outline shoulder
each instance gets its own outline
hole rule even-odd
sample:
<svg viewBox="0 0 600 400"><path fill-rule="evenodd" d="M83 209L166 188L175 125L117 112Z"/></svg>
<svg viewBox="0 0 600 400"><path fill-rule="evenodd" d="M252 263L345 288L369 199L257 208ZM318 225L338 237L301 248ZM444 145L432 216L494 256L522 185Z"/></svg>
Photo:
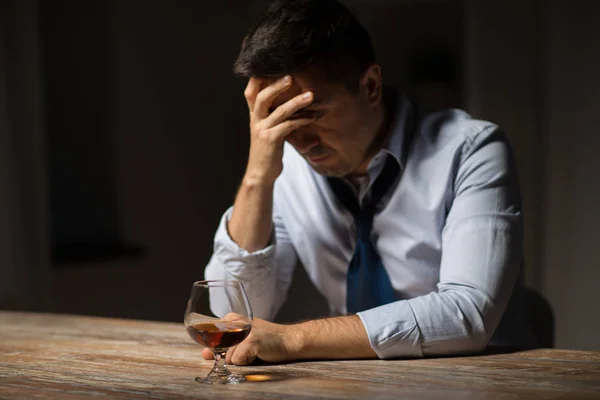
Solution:
<svg viewBox="0 0 600 400"><path fill-rule="evenodd" d="M491 122L472 118L468 113L460 110L453 109L432 114L424 118L422 130L419 132L421 139L432 144L436 148L450 148L446 154L450 157L447 164L452 172L451 176L455 189L455 195L467 190L478 190L482 188L497 187L514 187L514 193L518 193L518 186L516 176L516 167L513 153L507 138L499 126Z"/></svg>
<svg viewBox="0 0 600 400"><path fill-rule="evenodd" d="M450 109L426 114L422 116L419 128L414 139L413 151L431 155L438 152L451 153L456 162L463 159L479 149L487 143L494 142L501 143L509 151L508 143L504 133L498 125L489 121L474 119L467 112L457 109Z"/></svg>
<svg viewBox="0 0 600 400"><path fill-rule="evenodd" d="M491 122L472 118L470 114L462 110L456 109L450 109L426 114L422 117L419 132L419 136L426 141L446 143L451 141L464 144L469 146L481 139L500 131L499 127L495 124Z"/></svg>

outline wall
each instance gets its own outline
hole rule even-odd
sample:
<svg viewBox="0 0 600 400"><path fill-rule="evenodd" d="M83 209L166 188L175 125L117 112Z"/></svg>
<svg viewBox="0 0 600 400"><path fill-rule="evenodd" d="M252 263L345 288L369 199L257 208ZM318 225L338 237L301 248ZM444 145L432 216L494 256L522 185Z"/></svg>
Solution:
<svg viewBox="0 0 600 400"><path fill-rule="evenodd" d="M542 211L539 206L542 202L544 189L542 176L544 168L543 161L544 148L540 145L543 135L541 124L541 77L539 73L541 66L541 52L540 11L538 2L531 0L479 1L474 0L466 2L465 83L467 96L467 109L474 117L493 121L501 127L509 138L516 157L524 207L524 222L525 280L528 286L540 290L543 271L541 257L542 235Z"/></svg>
<svg viewBox="0 0 600 400"><path fill-rule="evenodd" d="M516 153L524 201L525 223L526 283L539 291L548 299L554 311L556 347L600 350L600 314L596 311L600 304L595 283L600 280L600 263L594 251L600 241L600 187L598 178L600 174L600 124L596 116L600 113L600 82L597 77L600 66L600 32L597 28L600 17L600 3L581 0L569 2L557 0L544 2L507 0L482 2L474 0L467 2L467 39L466 76L468 107L472 114L500 123L508 135Z"/></svg>
<svg viewBox="0 0 600 400"><path fill-rule="evenodd" d="M545 182L544 245L544 290L551 302L557 318L557 345L561 347L600 350L600 297L597 292L600 279L600 259L597 254L600 241L600 123L600 80L598 76L600 69L600 3L581 0L568 2L552 0L545 9L545 26L543 86L544 130L546 134Z"/></svg>
<svg viewBox="0 0 600 400"><path fill-rule="evenodd" d="M203 278L203 269L211 252L212 238L220 216L231 202L244 167L248 146L247 115L242 95L244 83L232 77L231 66L248 23L245 1L210 2L182 1L176 2L140 1L113 2L114 82L115 108L114 112L117 188L122 235L125 242L139 244L146 249L142 258L102 263L88 263L56 269L58 309L65 312L180 321L192 282Z"/></svg>
<svg viewBox="0 0 600 400"><path fill-rule="evenodd" d="M45 171L45 146L43 124L44 117L41 101L40 63L36 13L37 1L2 1L0 5L0 308L38 309L52 306L48 251L47 182Z"/></svg>

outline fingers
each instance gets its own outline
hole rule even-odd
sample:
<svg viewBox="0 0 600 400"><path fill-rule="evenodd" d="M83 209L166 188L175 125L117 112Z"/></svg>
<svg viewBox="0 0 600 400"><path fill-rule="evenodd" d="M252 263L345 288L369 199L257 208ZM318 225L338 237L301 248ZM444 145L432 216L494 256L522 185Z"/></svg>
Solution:
<svg viewBox="0 0 600 400"><path fill-rule="evenodd" d="M247 365L252 363L256 359L257 353L258 348L256 344L251 341L245 341L240 344L232 348L227 352L226 361L228 364L243 365Z"/></svg>
<svg viewBox="0 0 600 400"><path fill-rule="evenodd" d="M236 350L237 346L233 346L228 350L226 354L226 358L225 360L227 364L231 364L232 361L231 360L233 355Z"/></svg>
<svg viewBox="0 0 600 400"><path fill-rule="evenodd" d="M311 104L314 98L313 93L309 91L299 95L281 105L266 118L265 122L267 126L274 126L288 119L295 113L305 107Z"/></svg>
<svg viewBox="0 0 600 400"><path fill-rule="evenodd" d="M253 112L261 118L266 118L269 114L269 109L273 102L276 97L290 88L292 79L289 75L287 75L268 86L258 93L256 97L254 105Z"/></svg>
<svg viewBox="0 0 600 400"><path fill-rule="evenodd" d="M270 129L269 128L269 133L273 135L273 139L278 141L283 140L290 134L297 129L305 125L307 125L315 121L316 117L307 118L289 119Z"/></svg>
<svg viewBox="0 0 600 400"><path fill-rule="evenodd" d="M221 321L233 321L243 319L247 319L241 315L236 313L230 312L221 318Z"/></svg>
<svg viewBox="0 0 600 400"><path fill-rule="evenodd" d="M202 351L202 356L205 360L209 360L214 359L214 355L210 349L206 348L205 347Z"/></svg>
<svg viewBox="0 0 600 400"><path fill-rule="evenodd" d="M251 77L244 92L244 95L246 99L250 113L254 110L256 98L260 91L261 81L255 77Z"/></svg>

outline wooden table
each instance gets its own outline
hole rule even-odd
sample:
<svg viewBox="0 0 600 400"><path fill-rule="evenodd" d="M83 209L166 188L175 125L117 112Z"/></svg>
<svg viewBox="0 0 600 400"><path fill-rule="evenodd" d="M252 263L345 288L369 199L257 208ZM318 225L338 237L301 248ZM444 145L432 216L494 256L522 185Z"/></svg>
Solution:
<svg viewBox="0 0 600 400"><path fill-rule="evenodd" d="M379 361L303 362L279 365L232 367L234 371L245 375L253 381L238 385L202 385L194 382L194 376L207 374L213 363L201 360L199 346L191 341L182 324L45 314L0 312L0 398L45 398L78 399L92 396L126 398L280 398L450 399L459 398L511 399L600 398L600 352L554 350L538 350L499 355L411 360Z"/></svg>

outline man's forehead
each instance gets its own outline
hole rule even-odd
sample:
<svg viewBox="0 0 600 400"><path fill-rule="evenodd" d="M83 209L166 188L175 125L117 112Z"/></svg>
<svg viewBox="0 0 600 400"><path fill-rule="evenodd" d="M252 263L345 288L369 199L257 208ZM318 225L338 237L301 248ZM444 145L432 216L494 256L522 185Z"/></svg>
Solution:
<svg viewBox="0 0 600 400"><path fill-rule="evenodd" d="M316 87L327 86L331 84L325 73L319 69L315 67L309 68L290 74L292 77L294 82L303 89L311 87ZM268 84L272 83L284 76L280 77L266 80Z"/></svg>

